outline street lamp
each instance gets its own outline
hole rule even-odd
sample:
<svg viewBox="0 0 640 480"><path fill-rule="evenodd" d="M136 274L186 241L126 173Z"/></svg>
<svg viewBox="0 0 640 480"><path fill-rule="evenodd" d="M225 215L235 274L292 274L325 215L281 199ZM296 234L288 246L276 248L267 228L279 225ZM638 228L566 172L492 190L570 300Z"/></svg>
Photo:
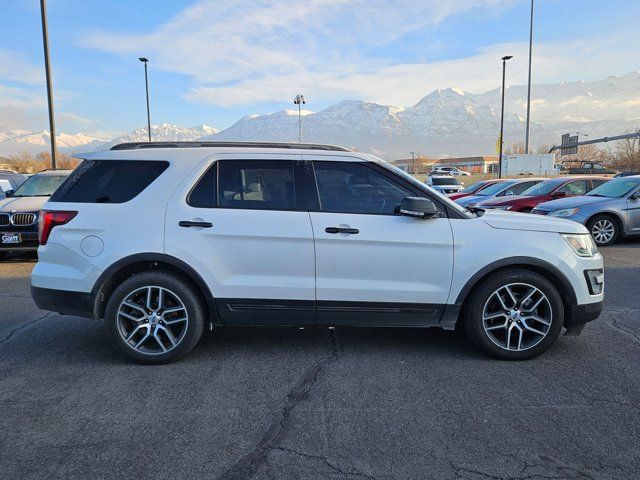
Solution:
<svg viewBox="0 0 640 480"><path fill-rule="evenodd" d="M531 0L530 25L529 53L528 74L527 108L526 119L525 153L528 154L529 152L530 126L530 113L531 91L531 81L532 59L533 31L534 5L534 0Z"/></svg>
<svg viewBox="0 0 640 480"><path fill-rule="evenodd" d="M151 131L150 114L149 93L148 76L147 69L148 59L144 57L139 57L139 61L143 62L144 64L145 79L146 93L147 116L148 130L148 141L151 142Z"/></svg>
<svg viewBox="0 0 640 480"><path fill-rule="evenodd" d="M54 117L54 111L52 87L52 80L49 55L48 36L46 9L46 0L41 0L40 3L44 53L45 64L46 82L48 106L50 133L51 157L51 163L52 169L56 170L56 139Z"/></svg>
<svg viewBox="0 0 640 480"><path fill-rule="evenodd" d="M301 138L302 134L301 127L301 106L302 104L306 104L306 102L303 95L302 94L298 94L295 98L293 104L298 105L299 117L299 143L301 143Z"/></svg>
<svg viewBox="0 0 640 480"><path fill-rule="evenodd" d="M502 73L502 89L501 112L500 130L499 143L499 157L498 174L498 178L502 178L502 168L503 146L504 116L505 87L506 65L507 61L513 58L513 56L503 56L502 59L503 66Z"/></svg>

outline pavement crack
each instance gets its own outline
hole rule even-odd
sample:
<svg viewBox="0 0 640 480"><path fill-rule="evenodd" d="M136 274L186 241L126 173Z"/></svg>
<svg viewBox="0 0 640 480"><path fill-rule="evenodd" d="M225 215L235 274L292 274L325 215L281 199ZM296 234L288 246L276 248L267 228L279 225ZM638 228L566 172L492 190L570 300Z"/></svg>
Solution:
<svg viewBox="0 0 640 480"><path fill-rule="evenodd" d="M0 345L8 341L16 334L20 331L50 316L54 312L48 312L42 316L21 325L13 329L2 339L0 339Z"/></svg>
<svg viewBox="0 0 640 480"><path fill-rule="evenodd" d="M344 470L337 465L331 463L327 457L323 455L315 455L297 451L293 449L281 447L274 447L273 450L278 450L284 452L293 454L309 459L318 460L328 467L334 472L346 477L353 477L364 478L372 480L375 480L375 477L358 471L348 471Z"/></svg>
<svg viewBox="0 0 640 480"><path fill-rule="evenodd" d="M253 449L241 457L237 462L217 478L221 480L246 480L251 478L262 468L267 464L269 455L272 450L280 448L278 445L290 427L290 420L291 414L298 404L306 400L319 377L328 365L338 358L338 348L335 329L328 329L331 343L331 352L312 367L307 369L300 382L293 387L287 395L286 400L278 415Z"/></svg>

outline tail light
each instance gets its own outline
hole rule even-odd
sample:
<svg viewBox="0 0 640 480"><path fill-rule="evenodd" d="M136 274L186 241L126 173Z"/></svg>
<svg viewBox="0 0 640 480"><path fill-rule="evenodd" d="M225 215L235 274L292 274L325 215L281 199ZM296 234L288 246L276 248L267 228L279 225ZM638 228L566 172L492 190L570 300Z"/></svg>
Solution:
<svg viewBox="0 0 640 480"><path fill-rule="evenodd" d="M52 230L56 226L67 224L70 221L77 215L78 211L53 211L41 210L38 221L39 239L39 244L42 245L46 244Z"/></svg>

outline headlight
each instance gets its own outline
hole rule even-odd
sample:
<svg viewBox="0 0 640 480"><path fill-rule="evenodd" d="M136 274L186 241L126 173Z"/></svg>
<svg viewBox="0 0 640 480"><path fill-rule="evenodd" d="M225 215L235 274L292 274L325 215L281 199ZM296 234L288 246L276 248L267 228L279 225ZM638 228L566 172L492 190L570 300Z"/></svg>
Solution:
<svg viewBox="0 0 640 480"><path fill-rule="evenodd" d="M549 213L548 216L561 217L569 217L574 215L578 213L579 209L577 208L573 208L571 209L563 209L555 211Z"/></svg>
<svg viewBox="0 0 640 480"><path fill-rule="evenodd" d="M581 257L592 257L598 252L597 247L590 234L562 234L563 237L572 248L577 255Z"/></svg>

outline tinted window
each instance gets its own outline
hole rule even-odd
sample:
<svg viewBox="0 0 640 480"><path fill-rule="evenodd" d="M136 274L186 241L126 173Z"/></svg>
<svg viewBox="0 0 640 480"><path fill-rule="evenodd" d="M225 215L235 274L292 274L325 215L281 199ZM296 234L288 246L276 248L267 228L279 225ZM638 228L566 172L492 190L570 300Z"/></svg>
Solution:
<svg viewBox="0 0 640 480"><path fill-rule="evenodd" d="M264 160L225 160L219 162L218 199L218 207L225 208L262 209L277 210L294 210L296 206L296 196L294 180L294 161Z"/></svg>
<svg viewBox="0 0 640 480"><path fill-rule="evenodd" d="M314 166L321 210L325 212L368 214L393 214L403 198L415 195L409 190L364 164L349 162L314 162Z"/></svg>
<svg viewBox="0 0 640 480"><path fill-rule="evenodd" d="M98 160L86 160L77 167L51 198L51 201L62 202L87 203L123 203L132 199L142 192L149 185L168 167L169 163L165 161Z"/></svg>
<svg viewBox="0 0 640 480"><path fill-rule="evenodd" d="M568 195L584 195L587 191L587 180L580 180L578 181L570 182L564 185L556 191L563 192Z"/></svg>
<svg viewBox="0 0 640 480"><path fill-rule="evenodd" d="M511 185L515 184L515 181L505 181L501 182L498 182L480 190L477 194L483 196L492 196L500 192L507 187L511 186Z"/></svg>
<svg viewBox="0 0 640 480"><path fill-rule="evenodd" d="M526 190L537 183L538 182L521 182L523 183L518 183L511 186L505 193L505 195L520 195Z"/></svg>
<svg viewBox="0 0 640 480"><path fill-rule="evenodd" d="M432 184L435 185L458 185L459 183L456 179L452 178L440 177L432 177Z"/></svg>
<svg viewBox="0 0 640 480"><path fill-rule="evenodd" d="M25 197L50 196L64 183L67 175L38 175L36 174L23 183L14 193L13 197Z"/></svg>
<svg viewBox="0 0 640 480"><path fill-rule="evenodd" d="M187 202L190 206L198 208L211 208L215 207L216 196L217 164L213 164L199 180L189 195Z"/></svg>

